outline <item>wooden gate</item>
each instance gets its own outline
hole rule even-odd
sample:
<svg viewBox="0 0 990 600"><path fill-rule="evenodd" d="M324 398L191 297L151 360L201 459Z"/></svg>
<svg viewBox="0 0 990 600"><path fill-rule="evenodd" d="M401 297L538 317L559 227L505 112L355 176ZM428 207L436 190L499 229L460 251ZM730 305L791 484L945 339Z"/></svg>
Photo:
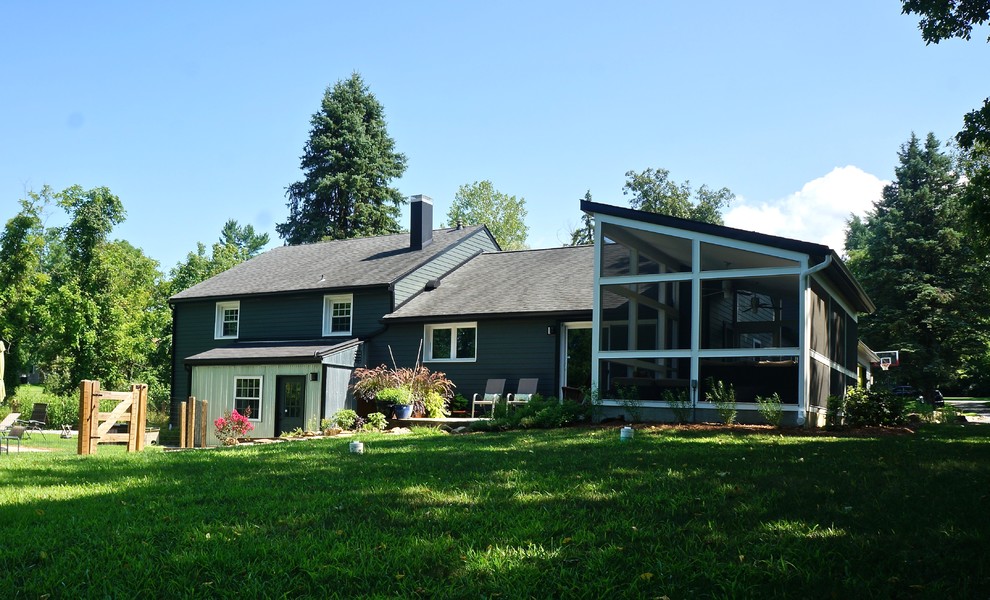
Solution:
<svg viewBox="0 0 990 600"><path fill-rule="evenodd" d="M128 452L144 450L147 413L147 384L133 384L128 392L100 391L100 381L83 380L80 385L80 424L78 438L78 455L87 455L95 453L99 442L127 442ZM109 412L100 412L100 400L114 400L119 403ZM110 429L119 421L127 422L127 433L110 433Z"/></svg>

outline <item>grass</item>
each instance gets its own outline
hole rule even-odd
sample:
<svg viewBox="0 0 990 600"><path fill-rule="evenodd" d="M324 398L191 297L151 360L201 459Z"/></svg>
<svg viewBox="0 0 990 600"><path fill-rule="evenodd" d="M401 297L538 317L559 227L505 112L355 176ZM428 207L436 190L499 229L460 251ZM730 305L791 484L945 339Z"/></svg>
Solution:
<svg viewBox="0 0 990 600"><path fill-rule="evenodd" d="M365 455L349 454L345 438L169 454L156 448L130 455L103 445L96 456L77 457L68 443L57 452L0 456L0 515L6 542L0 561L0 588L17 597L303 597L722 597L986 597L990 591L990 565L984 555L990 524L985 517L990 486L990 426L928 426L915 435L872 437L784 437L768 434L640 428L632 442L620 444L617 429L580 429L464 435L363 436Z"/></svg>

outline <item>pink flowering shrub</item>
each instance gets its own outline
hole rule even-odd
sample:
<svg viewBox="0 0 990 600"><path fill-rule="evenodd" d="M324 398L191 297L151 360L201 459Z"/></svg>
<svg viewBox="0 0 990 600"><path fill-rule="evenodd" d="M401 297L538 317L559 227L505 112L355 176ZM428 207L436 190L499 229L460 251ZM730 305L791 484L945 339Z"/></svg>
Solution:
<svg viewBox="0 0 990 600"><path fill-rule="evenodd" d="M238 438L243 437L255 428L249 420L250 412L248 410L246 415L242 415L235 409L217 418L214 422L216 432L216 436L221 443L228 446L237 444Z"/></svg>

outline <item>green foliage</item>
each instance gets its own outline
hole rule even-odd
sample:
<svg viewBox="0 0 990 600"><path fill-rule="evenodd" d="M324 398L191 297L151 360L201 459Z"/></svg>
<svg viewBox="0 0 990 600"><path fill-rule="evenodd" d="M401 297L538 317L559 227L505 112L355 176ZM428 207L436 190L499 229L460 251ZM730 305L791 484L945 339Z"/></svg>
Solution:
<svg viewBox="0 0 990 600"><path fill-rule="evenodd" d="M679 184L669 179L669 170L649 168L642 172L628 171L625 175L627 180L623 188L623 194L631 196L630 203L632 208L639 210L720 225L724 224L721 214L734 198L733 193L726 187L715 191L703 184L694 194L689 181Z"/></svg>
<svg viewBox="0 0 990 600"><path fill-rule="evenodd" d="M350 77L327 88L319 111L312 116L310 134L301 161L304 179L289 186L287 190L289 215L287 221L276 226L279 236L288 244L298 244L330 239L340 239L399 232L399 206L406 201L398 189L389 187L389 183L402 175L406 167L406 157L394 151L395 142L387 133L383 107L366 86L359 74L353 73Z"/></svg>
<svg viewBox="0 0 990 600"><path fill-rule="evenodd" d="M380 398L380 393L387 389L400 389L409 392L411 404L422 403L428 394L435 393L445 400L452 397L455 386L443 372L431 371L420 364L412 368L390 368L385 365L370 369L362 368L354 370L355 383L351 386L356 399L372 401Z"/></svg>
<svg viewBox="0 0 990 600"><path fill-rule="evenodd" d="M409 389L404 387L394 388L386 388L377 392L376 396L376 400L386 403L392 404L405 405L411 403L411 393Z"/></svg>
<svg viewBox="0 0 990 600"><path fill-rule="evenodd" d="M859 387L851 387L847 389L845 407L844 424L855 427L872 426L894 426L903 425L906 421L908 399L904 397L896 396L889 390L875 386L869 390Z"/></svg>
<svg viewBox="0 0 990 600"><path fill-rule="evenodd" d="M617 386L616 391L620 404L633 422L640 422L642 419L642 401L639 397L638 389L633 386Z"/></svg>
<svg viewBox="0 0 990 600"><path fill-rule="evenodd" d="M503 250L512 250L525 249L528 227L525 223L527 212L524 199L498 192L490 181L485 180L468 185L461 185L457 192L447 215L448 225L452 226L458 222L470 225L479 224L487 225L492 234Z"/></svg>
<svg viewBox="0 0 990 600"><path fill-rule="evenodd" d="M349 430L353 429L359 418L358 414L354 410L348 409L343 409L338 411L331 416L332 423L343 430Z"/></svg>
<svg viewBox="0 0 990 600"><path fill-rule="evenodd" d="M588 214L583 214L582 219L581 226L571 232L571 246L594 244L594 220L592 216ZM587 190L583 200L590 202L592 201L592 196L590 190Z"/></svg>
<svg viewBox="0 0 990 600"><path fill-rule="evenodd" d="M675 418L678 423L685 423L690 420L691 412L691 404L689 398L687 389L680 388L678 389L664 389L661 399L666 402L673 413Z"/></svg>
<svg viewBox="0 0 990 600"><path fill-rule="evenodd" d="M429 391L422 399L426 416L429 418L442 418L450 416L450 412L447 407L447 399L442 396L438 393L434 391Z"/></svg>
<svg viewBox="0 0 990 600"><path fill-rule="evenodd" d="M451 410L464 411L469 407L469 402L467 398L463 395L458 393L454 397L450 402L450 406Z"/></svg>
<svg viewBox="0 0 990 600"><path fill-rule="evenodd" d="M590 421L591 409L590 404L565 400L561 401L553 397L545 398L538 394L534 394L526 404L518 405L510 409L506 406L504 410L500 409L492 413L496 416L491 419L478 421L472 424L472 429L478 430L497 431L513 429L541 429L556 428L578 423Z"/></svg>
<svg viewBox="0 0 990 600"><path fill-rule="evenodd" d="M756 396L759 411L766 421L773 427L779 427L783 416L782 403L778 393L774 392L770 397Z"/></svg>
<svg viewBox="0 0 990 600"><path fill-rule="evenodd" d="M707 402L714 403L716 410L725 424L730 425L734 424L737 416L737 410L735 392L731 384L727 385L722 381L709 378L707 382L709 387L705 394Z"/></svg>
<svg viewBox="0 0 990 600"><path fill-rule="evenodd" d="M929 134L924 142L913 135L900 151L895 180L884 188L881 198L867 216L861 228L853 222L847 234L848 266L877 306L877 311L860 319L860 336L873 348L900 350L900 371L908 383L930 396L936 387L955 384L973 364L970 358L987 355L990 312L986 307L985 264L966 240L964 214L959 201L958 173L951 157L944 153L935 135Z"/></svg>
<svg viewBox="0 0 990 600"><path fill-rule="evenodd" d="M382 431L387 427L388 423L387 419L383 413L375 412L368 415L367 420L364 426L365 430L370 431Z"/></svg>
<svg viewBox="0 0 990 600"><path fill-rule="evenodd" d="M839 395L830 395L827 400L826 419L826 429L836 429L842 425L846 404L846 397Z"/></svg>

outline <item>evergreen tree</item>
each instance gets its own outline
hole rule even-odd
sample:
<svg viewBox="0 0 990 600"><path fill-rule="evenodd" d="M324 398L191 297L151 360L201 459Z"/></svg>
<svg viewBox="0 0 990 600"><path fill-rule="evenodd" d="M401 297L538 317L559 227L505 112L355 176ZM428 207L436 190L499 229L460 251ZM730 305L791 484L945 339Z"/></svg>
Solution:
<svg viewBox="0 0 990 600"><path fill-rule="evenodd" d="M398 232L399 206L406 201L398 190L389 186L390 181L401 176L405 169L406 157L394 151L394 140L387 134L383 108L364 83L359 74L355 73L326 90L320 110L311 118L312 129L301 160L304 179L287 187L289 216L287 221L276 226L279 236L288 244L308 243L328 239L339 239Z"/></svg>
<svg viewBox="0 0 990 600"><path fill-rule="evenodd" d="M525 249L528 227L525 223L526 216L525 199L507 195L496 190L490 181L483 181L460 186L448 212L447 219L449 223L486 224L502 249L507 250Z"/></svg>
<svg viewBox="0 0 990 600"><path fill-rule="evenodd" d="M594 241L594 218L590 215L586 213L582 215L582 223L580 227L571 232L571 246L584 245L592 244ZM590 190L587 190L583 200L590 202L592 201L592 196Z"/></svg>
<svg viewBox="0 0 990 600"><path fill-rule="evenodd" d="M964 218L959 201L959 185L952 158L940 150L940 144L932 133L923 144L914 134L899 152L900 163L895 170L895 180L887 186L862 225L852 222L847 233L846 246L851 258L849 266L877 306L877 311L860 319L860 335L874 350L901 350L901 369L908 382L930 394L937 386L953 384L969 358L987 353L986 327L987 312L980 275L982 265L962 232Z"/></svg>
<svg viewBox="0 0 990 600"><path fill-rule="evenodd" d="M728 188L713 190L703 185L693 194L689 180L679 184L671 180L666 169L648 169L640 173L631 170L626 173L627 181L623 188L623 195L631 195L630 206L634 209L720 225L724 224L721 213L729 204L734 196Z"/></svg>

